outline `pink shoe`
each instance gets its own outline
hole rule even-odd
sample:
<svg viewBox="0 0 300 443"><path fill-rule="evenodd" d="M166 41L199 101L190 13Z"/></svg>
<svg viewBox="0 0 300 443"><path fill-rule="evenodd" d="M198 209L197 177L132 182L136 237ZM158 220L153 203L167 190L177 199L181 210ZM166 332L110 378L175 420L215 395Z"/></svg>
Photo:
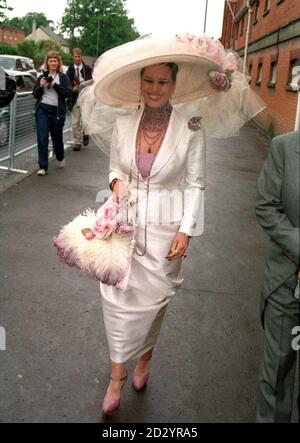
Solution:
<svg viewBox="0 0 300 443"><path fill-rule="evenodd" d="M107 393L106 393L103 400L102 406L103 414L106 415L111 415L118 411L118 410L120 406L120 399L116 400L113 400L108 397ZM120 379L115 377L111 376L111 380L116 381L123 381L122 387L121 390L122 391L124 385L128 378L128 374L126 370L126 375Z"/></svg>
<svg viewBox="0 0 300 443"><path fill-rule="evenodd" d="M150 376L150 372L148 370L148 373L144 375L137 375L134 370L134 372L132 378L132 385L136 391L140 391L143 390L146 386ZM145 358L141 360L145 361L150 360L152 357L152 352L151 355L150 355Z"/></svg>
<svg viewBox="0 0 300 443"><path fill-rule="evenodd" d="M145 375L137 375L134 371L132 378L132 385L136 391L140 391L144 389L146 386L150 376L150 372L149 372Z"/></svg>

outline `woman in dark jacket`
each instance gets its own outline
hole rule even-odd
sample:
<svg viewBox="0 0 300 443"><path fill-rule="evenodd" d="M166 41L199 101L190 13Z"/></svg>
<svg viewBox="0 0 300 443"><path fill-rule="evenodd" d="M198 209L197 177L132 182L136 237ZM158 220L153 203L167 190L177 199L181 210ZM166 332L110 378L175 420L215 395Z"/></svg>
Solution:
<svg viewBox="0 0 300 443"><path fill-rule="evenodd" d="M36 116L37 136L38 144L39 166L40 168L37 174L41 176L46 175L48 168L48 148L49 132L51 135L54 152L61 168L65 165L64 157L63 130L67 110L66 99L70 97L72 93L72 86L67 76L61 72L62 62L59 53L53 51L49 51L45 59L44 66L47 70L38 78L32 94L37 100L35 108Z"/></svg>

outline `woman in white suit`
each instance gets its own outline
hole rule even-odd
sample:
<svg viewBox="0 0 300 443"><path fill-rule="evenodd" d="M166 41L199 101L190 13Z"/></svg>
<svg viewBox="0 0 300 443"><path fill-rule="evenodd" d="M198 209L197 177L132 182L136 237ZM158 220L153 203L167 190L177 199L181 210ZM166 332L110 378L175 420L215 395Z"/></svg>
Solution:
<svg viewBox="0 0 300 443"><path fill-rule="evenodd" d="M190 237L195 231L197 211L204 188L204 178L205 140L200 125L194 133L188 126L186 121L169 103L176 86L177 66L172 64L159 64L146 67L141 75L141 89L146 108L132 115L120 117L116 123L112 139L112 147L110 167L110 185L116 199L120 199L122 193L125 188L124 183L128 183L131 167L132 150L135 156L130 193L135 194L139 185L139 201L138 212L140 216L137 232L137 254L134 254L129 282L126 291L101 284L103 310L112 364L112 379L103 403L103 410L107 413L118 408L122 383L128 377L123 363L134 357L139 358L131 381L136 390L144 389L149 377L149 363L168 303L183 280L180 275L182 262L182 258L186 253ZM186 199L183 208L180 184L183 175L194 198ZM148 197L148 221L143 218ZM173 196L172 210L170 203Z"/></svg>
<svg viewBox="0 0 300 443"><path fill-rule="evenodd" d="M243 124L263 108L262 103L254 98L248 84L248 77L239 72L238 63L234 54L226 52L220 42L209 38L186 35L163 39L148 36L107 51L99 59L93 71L94 85L80 97L86 131L95 139L100 148L106 133L105 116L121 114L115 122L111 138L109 184L116 200L120 201L125 192L135 202L136 222L136 247L126 288L122 289L100 283L104 319L110 352L111 366L111 380L103 401L103 410L106 415L117 411L120 405L121 390L128 376L124 364L130 359L136 358L137 362L132 379L133 387L139 391L145 387L149 378L149 365L168 303L182 283L182 260L187 254L190 237L202 235L204 222L204 211L203 197L205 185L205 139L202 117L206 118L206 125L211 135L221 137L234 135ZM207 99L203 108L203 98ZM136 109L133 114L129 108Z"/></svg>

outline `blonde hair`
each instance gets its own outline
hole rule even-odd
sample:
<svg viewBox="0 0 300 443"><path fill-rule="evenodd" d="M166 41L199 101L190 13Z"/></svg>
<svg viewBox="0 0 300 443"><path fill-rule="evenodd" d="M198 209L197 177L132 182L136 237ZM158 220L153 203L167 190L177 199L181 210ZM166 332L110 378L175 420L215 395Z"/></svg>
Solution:
<svg viewBox="0 0 300 443"><path fill-rule="evenodd" d="M46 55L44 62L44 68L48 70L49 70L48 62L50 58L55 58L57 59L59 63L58 66L57 71L60 72L62 71L62 60L60 54L56 51L49 51Z"/></svg>
<svg viewBox="0 0 300 443"><path fill-rule="evenodd" d="M79 48L74 48L73 47L72 52L73 57L75 54L79 54L82 55L82 50Z"/></svg>

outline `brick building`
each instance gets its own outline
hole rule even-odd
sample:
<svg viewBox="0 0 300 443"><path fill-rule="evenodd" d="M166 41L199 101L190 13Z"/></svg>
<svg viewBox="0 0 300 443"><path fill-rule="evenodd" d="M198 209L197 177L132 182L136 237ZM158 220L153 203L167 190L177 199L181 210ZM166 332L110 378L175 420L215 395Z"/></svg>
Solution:
<svg viewBox="0 0 300 443"><path fill-rule="evenodd" d="M25 39L25 33L21 30L12 26L6 25L4 25L0 23L0 42L1 42L14 46L21 42Z"/></svg>
<svg viewBox="0 0 300 443"><path fill-rule="evenodd" d="M297 89L295 85L300 72L300 0L248 0L230 1L233 17L227 3L225 5L222 36L221 41L225 47L234 49L242 57L244 56L247 33L248 16L250 17L249 38L247 62L248 71L251 78L251 86L263 99L268 107L256 117L256 121L271 137L294 130L297 102ZM250 7L250 14L248 9L247 3Z"/></svg>

